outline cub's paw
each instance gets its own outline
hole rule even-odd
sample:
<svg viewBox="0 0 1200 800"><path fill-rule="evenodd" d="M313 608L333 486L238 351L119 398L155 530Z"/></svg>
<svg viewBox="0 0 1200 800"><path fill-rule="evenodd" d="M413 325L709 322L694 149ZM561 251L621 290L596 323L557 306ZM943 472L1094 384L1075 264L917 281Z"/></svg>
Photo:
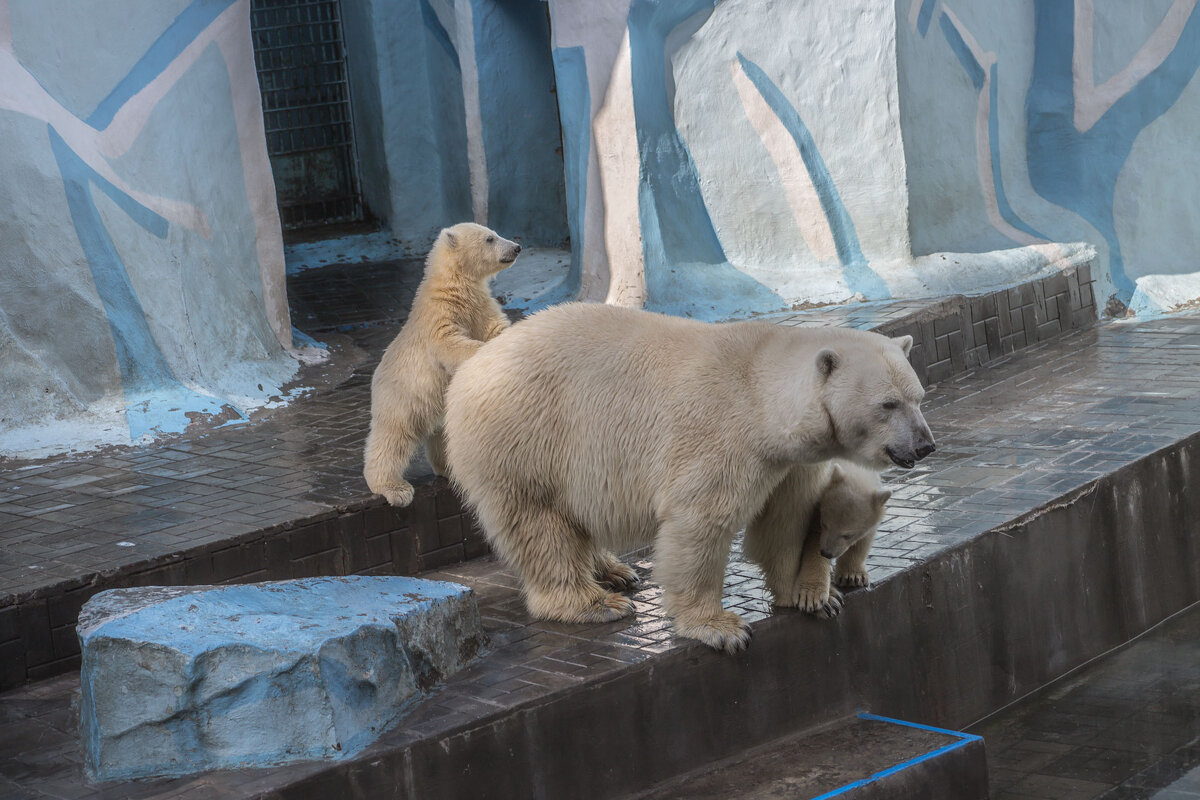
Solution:
<svg viewBox="0 0 1200 800"><path fill-rule="evenodd" d="M823 618L831 618L836 616L840 613L842 606L842 596L840 592L826 584L817 585L800 585L797 606L807 612Z"/></svg>
<svg viewBox="0 0 1200 800"><path fill-rule="evenodd" d="M833 580L837 586L845 588L860 588L870 586L870 581L869 576L865 568L860 570L856 570L836 571Z"/></svg>
<svg viewBox="0 0 1200 800"><path fill-rule="evenodd" d="M404 507L409 505L413 501L415 489L409 482L401 482L401 483L385 485L376 490L376 494L382 494L390 505L398 507Z"/></svg>
<svg viewBox="0 0 1200 800"><path fill-rule="evenodd" d="M640 578L635 570L613 557L607 560L598 567L596 574L596 578L598 582L607 586L617 592L625 592L631 590L640 583Z"/></svg>
<svg viewBox="0 0 1200 800"><path fill-rule="evenodd" d="M676 633L683 637L695 639L715 649L724 651L731 654L738 652L746 648L751 637L751 631L747 623L738 615L731 611L722 611L720 615L709 620L692 622L676 619L675 624Z"/></svg>

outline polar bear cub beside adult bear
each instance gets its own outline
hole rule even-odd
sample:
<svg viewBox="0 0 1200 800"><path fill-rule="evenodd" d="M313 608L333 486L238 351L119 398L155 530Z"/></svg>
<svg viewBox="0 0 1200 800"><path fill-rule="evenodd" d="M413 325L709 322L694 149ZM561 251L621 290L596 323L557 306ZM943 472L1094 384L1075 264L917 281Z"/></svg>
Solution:
<svg viewBox="0 0 1200 800"><path fill-rule="evenodd" d="M609 306L574 303L545 310L503 332L460 368L447 391L445 429L451 477L460 486L497 552L519 572L528 609L535 617L574 622L608 621L633 613L631 600L601 586L609 566L602 548L630 548L655 537L655 570L677 633L732 652L746 646L750 630L738 615L721 607L723 579L732 537L758 513L770 493L793 465L841 457L879 470L892 463L910 466L933 449L932 437L919 408L924 391L905 357L912 340L846 329L792 329L760 322L713 324Z"/></svg>
<svg viewBox="0 0 1200 800"><path fill-rule="evenodd" d="M841 459L814 464L802 464L792 467L771 494L760 511L747 527L743 544L744 555L763 569L765 582L777 606L800 608L833 617L840 611L840 595L830 587L831 560L837 558L838 586L867 586L865 562L891 492L880 486L879 472Z"/></svg>
<svg viewBox="0 0 1200 800"><path fill-rule="evenodd" d="M429 460L437 474L446 474L441 428L445 390L457 367L510 324L490 291L490 279L512 264L521 250L520 245L501 237L487 228L473 223L463 223L441 230L426 259L425 274L415 294L411 312L402 329L385 352L372 378L371 421L365 451L364 476L371 491L383 495L392 506L406 506L413 500L414 488L403 476L420 442L424 442Z"/></svg>

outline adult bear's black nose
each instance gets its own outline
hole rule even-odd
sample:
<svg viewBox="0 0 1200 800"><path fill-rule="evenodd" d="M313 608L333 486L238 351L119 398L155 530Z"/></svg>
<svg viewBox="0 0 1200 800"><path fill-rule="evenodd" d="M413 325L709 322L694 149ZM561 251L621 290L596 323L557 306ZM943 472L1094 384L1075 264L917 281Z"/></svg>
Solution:
<svg viewBox="0 0 1200 800"><path fill-rule="evenodd" d="M930 441L922 444L916 448L915 454L919 461L935 451L936 447L934 443Z"/></svg>
<svg viewBox="0 0 1200 800"><path fill-rule="evenodd" d="M515 244L514 247L515 249L515 253L520 253L522 249L521 245L519 244Z"/></svg>

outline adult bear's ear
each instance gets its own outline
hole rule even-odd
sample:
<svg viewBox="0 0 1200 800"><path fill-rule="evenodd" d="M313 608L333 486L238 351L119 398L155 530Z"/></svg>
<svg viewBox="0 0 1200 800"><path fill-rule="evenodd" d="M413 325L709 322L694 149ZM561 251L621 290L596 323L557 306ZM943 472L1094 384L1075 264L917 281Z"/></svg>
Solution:
<svg viewBox="0 0 1200 800"><path fill-rule="evenodd" d="M899 346L906 357L909 355L914 341L912 335L903 335L905 336L895 337L891 340Z"/></svg>
<svg viewBox="0 0 1200 800"><path fill-rule="evenodd" d="M834 351L830 349L823 349L816 355L816 363L818 371L822 378L827 378L840 365L840 356Z"/></svg>
<svg viewBox="0 0 1200 800"><path fill-rule="evenodd" d="M457 247L458 241L457 236L451 231L447 230L445 233L445 239L447 244L450 249L453 249Z"/></svg>

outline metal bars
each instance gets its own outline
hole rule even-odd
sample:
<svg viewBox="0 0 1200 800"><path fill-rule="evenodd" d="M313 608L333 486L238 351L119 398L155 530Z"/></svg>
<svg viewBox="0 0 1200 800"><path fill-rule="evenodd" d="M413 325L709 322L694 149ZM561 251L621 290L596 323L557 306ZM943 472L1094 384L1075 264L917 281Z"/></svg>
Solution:
<svg viewBox="0 0 1200 800"><path fill-rule="evenodd" d="M361 220L363 213L339 0L251 0L251 25L267 140L283 227L288 230Z"/></svg>

